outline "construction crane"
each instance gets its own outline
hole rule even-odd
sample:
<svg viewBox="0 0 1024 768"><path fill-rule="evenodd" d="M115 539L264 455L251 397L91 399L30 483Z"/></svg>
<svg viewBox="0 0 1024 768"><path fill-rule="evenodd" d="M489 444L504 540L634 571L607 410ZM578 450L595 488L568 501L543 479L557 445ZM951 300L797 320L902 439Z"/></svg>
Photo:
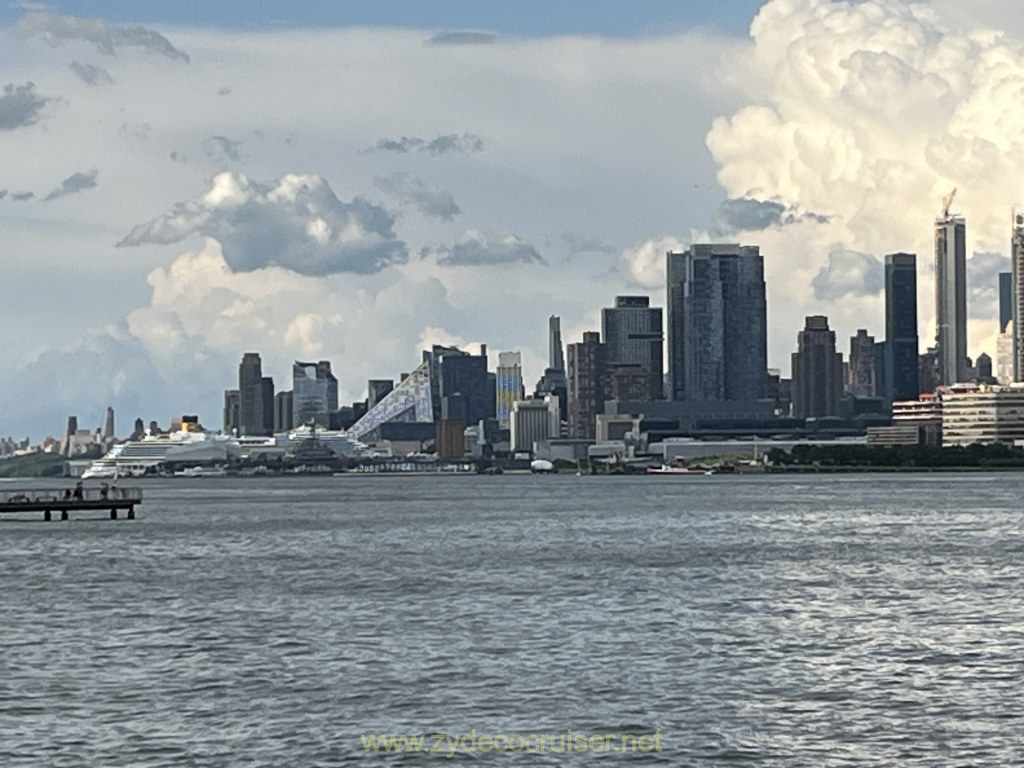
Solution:
<svg viewBox="0 0 1024 768"><path fill-rule="evenodd" d="M949 211L957 191L955 186L950 193L943 198L943 210L942 214L943 218L949 218Z"/></svg>

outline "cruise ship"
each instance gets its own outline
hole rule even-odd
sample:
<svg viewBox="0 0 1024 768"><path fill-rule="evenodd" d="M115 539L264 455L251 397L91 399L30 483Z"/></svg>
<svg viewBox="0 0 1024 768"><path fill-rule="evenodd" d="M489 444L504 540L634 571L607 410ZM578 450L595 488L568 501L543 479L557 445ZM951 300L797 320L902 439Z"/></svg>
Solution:
<svg viewBox="0 0 1024 768"><path fill-rule="evenodd" d="M147 436L139 440L130 440L113 446L110 451L83 472L82 479L94 479L141 476L155 471L158 466L168 462L197 464L219 462L225 462L239 455L239 444L231 438L216 436L212 437L202 432L189 432L183 431L155 436Z"/></svg>

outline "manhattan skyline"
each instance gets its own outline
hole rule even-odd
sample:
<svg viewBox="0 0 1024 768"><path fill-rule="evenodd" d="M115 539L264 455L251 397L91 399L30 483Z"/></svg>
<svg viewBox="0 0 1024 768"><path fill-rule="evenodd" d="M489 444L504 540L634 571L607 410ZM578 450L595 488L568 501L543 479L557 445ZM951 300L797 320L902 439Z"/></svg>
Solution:
<svg viewBox="0 0 1024 768"><path fill-rule="evenodd" d="M997 273L1009 270L1010 211L1024 199L1019 183L1024 127L1017 93L1024 84L1024 33L1005 2L976 4L773 0L716 11L711 4L641 3L628 20L611 4L566 3L545 19L537 8L521 22L485 4L466 17L444 2L430 13L403 3L352 4L344 16L323 4L279 5L248 17L246 6L227 4L201 17L120 3L50 4L46 12L8 5L0 15L0 148L0 219L3 225L0 337L7 352L0 376L4 434L52 434L72 412L85 424L99 423L108 404L122 414L167 420L173 411L195 412L214 424L243 351L260 350L265 374L285 382L295 360L331 360L343 403L363 397L368 379L398 376L433 342L522 352L524 378L534 382L546 368L548 316L561 316L563 343L577 343L618 295L648 295L654 308L665 306L665 253L708 242L758 245L765 262L769 366L787 369L804 316L825 315L841 341L863 329L884 336L884 254L917 253L920 351L933 344L935 329L932 228L943 197L958 188L954 211L967 219L968 355L995 354Z"/></svg>

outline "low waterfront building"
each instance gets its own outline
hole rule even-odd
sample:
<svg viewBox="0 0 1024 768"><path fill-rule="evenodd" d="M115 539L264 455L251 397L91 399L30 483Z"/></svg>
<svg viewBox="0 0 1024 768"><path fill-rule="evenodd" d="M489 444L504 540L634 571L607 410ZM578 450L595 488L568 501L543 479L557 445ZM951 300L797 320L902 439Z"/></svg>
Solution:
<svg viewBox="0 0 1024 768"><path fill-rule="evenodd" d="M1024 441L1024 384L1005 387L981 385L957 385L940 392L942 420L942 443L943 447L966 446L976 443L988 444L1000 442L1010 444Z"/></svg>
<svg viewBox="0 0 1024 768"><path fill-rule="evenodd" d="M536 443L549 440L559 435L560 419L559 402L556 396L547 393L542 399L520 400L513 403L510 418L510 446L512 452L527 452L534 453Z"/></svg>

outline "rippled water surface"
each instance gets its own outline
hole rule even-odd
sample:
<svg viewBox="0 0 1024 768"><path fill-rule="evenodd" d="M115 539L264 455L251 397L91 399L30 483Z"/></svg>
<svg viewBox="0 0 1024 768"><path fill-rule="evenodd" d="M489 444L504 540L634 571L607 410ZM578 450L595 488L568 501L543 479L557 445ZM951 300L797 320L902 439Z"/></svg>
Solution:
<svg viewBox="0 0 1024 768"><path fill-rule="evenodd" d="M922 474L897 476L579 478L566 476L434 477L139 481L146 497L136 520L0 521L0 766L252 766L419 765L449 760L444 754L367 754L361 735L564 734L660 734L660 752L455 752L449 762L465 765L685 765L776 766L1024 764L1024 537L1021 508L1024 474Z"/></svg>

